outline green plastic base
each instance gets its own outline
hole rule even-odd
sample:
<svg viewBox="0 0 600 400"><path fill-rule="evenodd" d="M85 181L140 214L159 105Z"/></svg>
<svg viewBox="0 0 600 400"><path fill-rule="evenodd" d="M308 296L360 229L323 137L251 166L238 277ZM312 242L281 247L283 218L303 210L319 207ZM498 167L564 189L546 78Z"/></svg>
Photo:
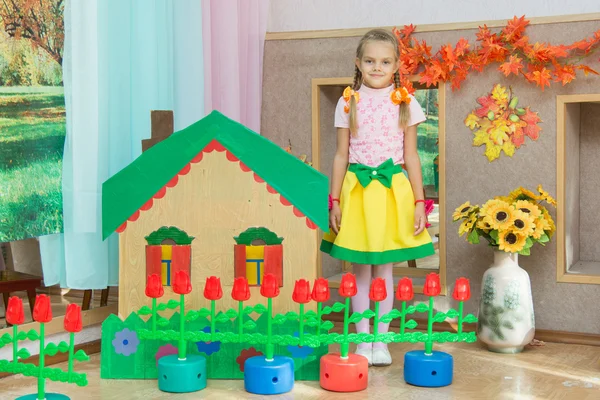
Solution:
<svg viewBox="0 0 600 400"><path fill-rule="evenodd" d="M45 400L70 400L70 397L67 396L62 394L54 393L46 393L45 396ZM38 399L38 395L36 392L35 394L31 394L19 397L14 400L36 400Z"/></svg>
<svg viewBox="0 0 600 400"><path fill-rule="evenodd" d="M193 355L188 355L185 360L179 360L177 355L168 355L159 359L158 364L158 386L160 391L175 393L183 393L199 391L205 388L207 384L207 376L206 361L205 357Z"/></svg>

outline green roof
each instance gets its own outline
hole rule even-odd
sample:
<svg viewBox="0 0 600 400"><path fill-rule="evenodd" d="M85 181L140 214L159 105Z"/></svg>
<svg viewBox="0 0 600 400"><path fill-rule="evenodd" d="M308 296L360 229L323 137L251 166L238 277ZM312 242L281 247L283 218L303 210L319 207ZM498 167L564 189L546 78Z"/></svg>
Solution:
<svg viewBox="0 0 600 400"><path fill-rule="evenodd" d="M163 141L151 147L126 167L103 183L102 198L102 219L104 240L124 223L162 188L213 140L217 141L319 227L326 232L329 228L328 215L328 199L329 187L328 178L324 175L267 139L217 111L213 111L209 115L186 128L173 134Z"/></svg>

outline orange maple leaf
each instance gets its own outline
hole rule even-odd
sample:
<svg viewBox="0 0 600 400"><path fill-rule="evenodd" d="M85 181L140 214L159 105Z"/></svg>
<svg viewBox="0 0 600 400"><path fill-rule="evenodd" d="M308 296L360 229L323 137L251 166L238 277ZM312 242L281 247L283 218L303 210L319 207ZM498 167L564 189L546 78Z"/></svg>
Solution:
<svg viewBox="0 0 600 400"><path fill-rule="evenodd" d="M511 138L512 143L514 144L516 148L520 148L521 145L524 144L525 140L525 136L522 128L520 127L516 129Z"/></svg>
<svg viewBox="0 0 600 400"><path fill-rule="evenodd" d="M523 69L522 59L515 55L511 55L508 61L500 65L498 69L506 76L508 76L512 73L518 75L521 69Z"/></svg>
<svg viewBox="0 0 600 400"><path fill-rule="evenodd" d="M452 71L457 61L457 58L451 45L447 44L443 46L442 47L440 51L445 64L449 71Z"/></svg>
<svg viewBox="0 0 600 400"><path fill-rule="evenodd" d="M460 86L461 82L465 80L468 74L468 70L465 66L461 66L455 69L453 78L451 80L451 88L454 90L460 89Z"/></svg>
<svg viewBox="0 0 600 400"><path fill-rule="evenodd" d="M480 26L478 31L476 35L478 41L483 41L491 37L492 35L489 29L485 23L483 27Z"/></svg>
<svg viewBox="0 0 600 400"><path fill-rule="evenodd" d="M490 111L497 112L499 109L499 107L490 94L489 95L480 97L476 100L482 107L475 109L475 113L478 117L483 118L487 116Z"/></svg>
<svg viewBox="0 0 600 400"><path fill-rule="evenodd" d="M549 70L544 67L539 71L533 71L531 79L531 81L536 83L537 85L541 87L542 91L544 91L545 86L546 86L550 87L550 83L551 73Z"/></svg>
<svg viewBox="0 0 600 400"><path fill-rule="evenodd" d="M461 38L457 43L455 47L455 55L459 57L465 55L470 45L467 39Z"/></svg>
<svg viewBox="0 0 600 400"><path fill-rule="evenodd" d="M575 68L571 65L560 66L559 64L555 64L555 69L554 73L555 77L554 81L561 82L563 86L571 82L576 76Z"/></svg>
<svg viewBox="0 0 600 400"><path fill-rule="evenodd" d="M504 38L507 42L511 43L517 40L521 37L524 32L527 25L529 24L529 20L526 20L524 15L519 18L515 17L509 21L506 27L502 30L502 34Z"/></svg>
<svg viewBox="0 0 600 400"><path fill-rule="evenodd" d="M424 84L428 87L432 86L437 84L437 79L433 70L430 66L426 66L424 71L420 74L420 78L419 83Z"/></svg>
<svg viewBox="0 0 600 400"><path fill-rule="evenodd" d="M583 71L586 77L589 73L592 73L596 75L599 75L599 73L588 66L586 65L578 65L576 68Z"/></svg>
<svg viewBox="0 0 600 400"><path fill-rule="evenodd" d="M408 37L409 36L415 31L416 28L417 27L412 24L410 25L404 25L404 27L403 29L399 31L404 37Z"/></svg>

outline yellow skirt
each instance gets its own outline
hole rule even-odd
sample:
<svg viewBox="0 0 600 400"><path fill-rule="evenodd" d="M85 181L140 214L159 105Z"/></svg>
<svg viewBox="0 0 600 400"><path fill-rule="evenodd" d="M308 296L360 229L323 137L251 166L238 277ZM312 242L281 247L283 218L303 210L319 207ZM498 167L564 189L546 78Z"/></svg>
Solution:
<svg viewBox="0 0 600 400"><path fill-rule="evenodd" d="M401 167L390 160L375 168L352 163L345 176L340 197L341 219L341 226L337 235L331 230L324 236L320 247L322 251L338 259L358 264L376 264L394 263L426 257L435 254L431 238L427 230L414 237L414 195L409 181L402 171Z"/></svg>

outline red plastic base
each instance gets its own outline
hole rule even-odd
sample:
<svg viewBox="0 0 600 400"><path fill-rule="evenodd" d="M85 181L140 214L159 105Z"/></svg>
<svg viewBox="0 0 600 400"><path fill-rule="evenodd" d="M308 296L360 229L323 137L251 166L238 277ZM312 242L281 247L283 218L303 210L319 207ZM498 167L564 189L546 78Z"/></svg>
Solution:
<svg viewBox="0 0 600 400"><path fill-rule="evenodd" d="M320 366L320 386L324 389L337 392L354 392L366 389L368 385L368 362L365 357L352 353L348 354L348 359L342 359L339 353L331 353L321 357Z"/></svg>

